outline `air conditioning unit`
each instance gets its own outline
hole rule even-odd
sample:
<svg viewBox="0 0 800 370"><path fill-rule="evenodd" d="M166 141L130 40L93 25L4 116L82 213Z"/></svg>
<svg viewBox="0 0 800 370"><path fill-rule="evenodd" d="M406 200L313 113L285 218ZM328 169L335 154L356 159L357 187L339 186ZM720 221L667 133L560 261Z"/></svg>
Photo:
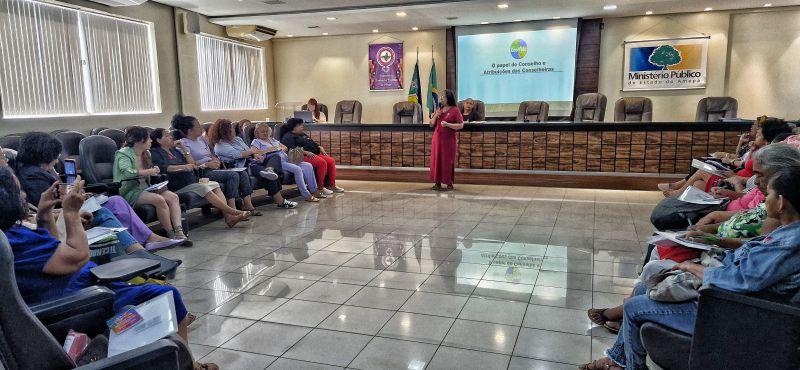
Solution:
<svg viewBox="0 0 800 370"><path fill-rule="evenodd" d="M114 7L130 6L134 6L141 5L149 0L89 0L91 1L109 6Z"/></svg>
<svg viewBox="0 0 800 370"><path fill-rule="evenodd" d="M235 26L226 26L226 32L229 37L237 38L252 41L263 41L271 39L276 35L277 31L266 27L251 25L239 25Z"/></svg>

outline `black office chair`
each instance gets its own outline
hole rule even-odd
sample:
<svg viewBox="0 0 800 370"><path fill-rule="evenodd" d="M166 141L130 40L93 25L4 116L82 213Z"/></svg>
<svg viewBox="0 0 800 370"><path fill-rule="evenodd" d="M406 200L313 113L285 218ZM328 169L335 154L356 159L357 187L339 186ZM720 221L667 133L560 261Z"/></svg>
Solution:
<svg viewBox="0 0 800 370"><path fill-rule="evenodd" d="M255 137L254 136L255 124L254 124L245 128L242 137L246 144L249 146L252 142Z"/></svg>
<svg viewBox="0 0 800 370"><path fill-rule="evenodd" d="M63 161L66 159L72 159L77 161L79 154L79 147L80 141L86 136L79 132L73 131L64 131L54 135L57 140L62 143L62 153L59 158L59 162L56 170L63 175L64 171Z"/></svg>
<svg viewBox="0 0 800 370"><path fill-rule="evenodd" d="M325 114L326 118L328 118L328 120L330 120L330 116L328 111L328 107L324 104L319 103L320 109L321 112ZM304 111L307 110L307 104L303 104L300 109Z"/></svg>
<svg viewBox="0 0 800 370"><path fill-rule="evenodd" d="M99 330L106 330L105 320L113 316L114 293L107 289L99 287L87 288L69 296L29 308L22 298L17 288L14 270L14 260L9 243L4 233L0 232L0 293L4 297L2 309L0 313L0 360L4 368L8 370L36 369L41 370L71 369L78 368L65 352L60 343L64 340L51 333L39 317L48 321L61 323L62 333L64 327L95 336ZM108 358L99 360L78 369L167 369L186 370L194 368L190 353L182 342L173 337L169 339L162 339L136 349Z"/></svg>
<svg viewBox="0 0 800 370"><path fill-rule="evenodd" d="M125 143L125 132L121 130L115 129L106 129L99 132L98 135L107 137L113 140L116 144L116 149L120 149Z"/></svg>
<svg viewBox="0 0 800 370"><path fill-rule="evenodd" d="M90 134L91 135L98 135L99 133L100 132L108 128L106 127L99 127L91 129Z"/></svg>
<svg viewBox="0 0 800 370"><path fill-rule="evenodd" d="M0 138L0 147L7 148L15 150L19 150L21 142L21 134L11 134Z"/></svg>
<svg viewBox="0 0 800 370"><path fill-rule="evenodd" d="M54 136L58 134L63 132L70 131L69 129L58 129L50 132L50 135Z"/></svg>
<svg viewBox="0 0 800 370"><path fill-rule="evenodd" d="M800 308L795 304L786 304L736 293L713 287L701 289L694 335L685 334L651 322L642 324L641 338L651 360L665 370L776 369L795 370L800 368Z"/></svg>
<svg viewBox="0 0 800 370"><path fill-rule="evenodd" d="M8 166L15 172L17 172L16 162L17 152L16 150L7 148L2 148L2 152L0 155L4 155L6 159Z"/></svg>

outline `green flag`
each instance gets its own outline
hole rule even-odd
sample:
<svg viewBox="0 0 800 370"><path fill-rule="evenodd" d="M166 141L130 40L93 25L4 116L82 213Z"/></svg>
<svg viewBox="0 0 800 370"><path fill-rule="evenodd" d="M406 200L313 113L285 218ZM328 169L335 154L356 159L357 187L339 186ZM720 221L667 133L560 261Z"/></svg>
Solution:
<svg viewBox="0 0 800 370"><path fill-rule="evenodd" d="M415 65L414 71L409 91L408 97L408 101L420 104L422 103L421 91L420 86L420 77L419 72L418 59Z"/></svg>
<svg viewBox="0 0 800 370"><path fill-rule="evenodd" d="M428 87L427 98L427 107L429 111L429 117L430 117L439 104L439 95L438 86L435 67L435 62L434 60L430 71Z"/></svg>

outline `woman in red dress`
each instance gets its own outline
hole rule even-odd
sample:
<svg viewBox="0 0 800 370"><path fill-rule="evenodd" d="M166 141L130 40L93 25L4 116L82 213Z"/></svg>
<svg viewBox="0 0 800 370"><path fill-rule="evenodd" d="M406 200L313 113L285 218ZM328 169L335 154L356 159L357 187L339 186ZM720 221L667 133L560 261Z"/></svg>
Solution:
<svg viewBox="0 0 800 370"><path fill-rule="evenodd" d="M432 140L431 150L430 173L430 178L435 184L432 189L437 191L442 190L450 191L454 189L453 186L458 142L457 131L463 129L463 118L457 106L453 92L450 90L444 90L444 105L436 110L431 117L430 126L435 128ZM447 188L442 188L442 184L446 184Z"/></svg>

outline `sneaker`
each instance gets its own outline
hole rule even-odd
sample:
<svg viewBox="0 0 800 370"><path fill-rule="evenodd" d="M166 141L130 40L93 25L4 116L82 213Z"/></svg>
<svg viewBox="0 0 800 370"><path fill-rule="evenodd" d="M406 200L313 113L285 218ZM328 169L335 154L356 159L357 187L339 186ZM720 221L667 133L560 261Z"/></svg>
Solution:
<svg viewBox="0 0 800 370"><path fill-rule="evenodd" d="M260 176L268 180L273 181L277 180L278 179L278 175L271 169L266 169L268 170L263 170L259 172Z"/></svg>
<svg viewBox="0 0 800 370"><path fill-rule="evenodd" d="M326 195L330 195L334 194L334 192L326 188L321 188L323 189L320 189L321 194Z"/></svg>
<svg viewBox="0 0 800 370"><path fill-rule="evenodd" d="M328 195L326 195L320 190L316 191L318 192L313 193L314 196L320 199L324 199L328 197Z"/></svg>
<svg viewBox="0 0 800 370"><path fill-rule="evenodd" d="M342 193L346 190L345 189L335 186L331 187L326 188L326 189L331 191L335 193Z"/></svg>
<svg viewBox="0 0 800 370"><path fill-rule="evenodd" d="M299 203L288 200L284 200L283 204L279 204L275 205L279 208L290 209L296 208L298 204Z"/></svg>

